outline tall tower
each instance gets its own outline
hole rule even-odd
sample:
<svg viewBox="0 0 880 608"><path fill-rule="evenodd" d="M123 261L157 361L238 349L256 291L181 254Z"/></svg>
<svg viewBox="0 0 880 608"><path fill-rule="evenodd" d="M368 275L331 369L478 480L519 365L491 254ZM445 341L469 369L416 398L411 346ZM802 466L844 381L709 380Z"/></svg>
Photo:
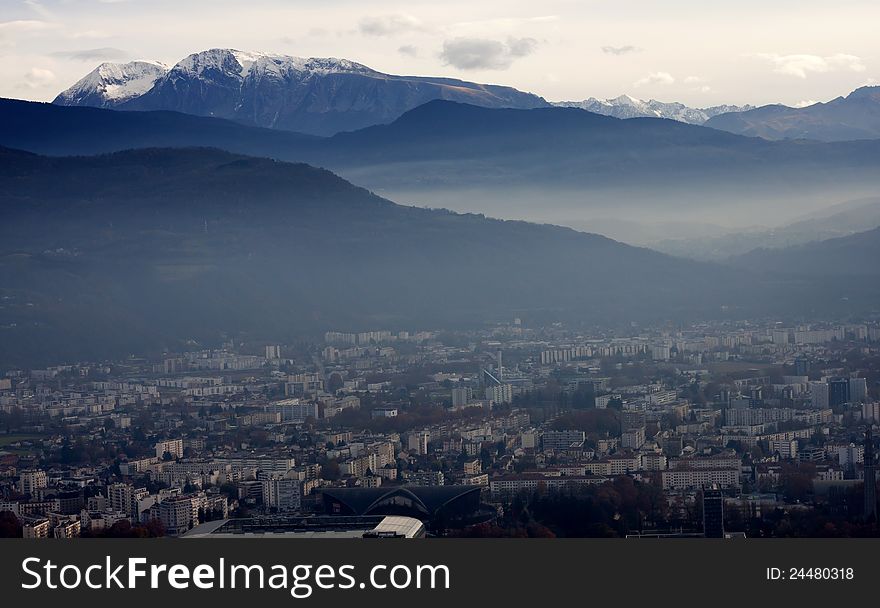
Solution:
<svg viewBox="0 0 880 608"><path fill-rule="evenodd" d="M877 520L877 506L876 485L875 462L874 449L871 426L869 423L866 428L865 432L864 455L864 517L866 521Z"/></svg>
<svg viewBox="0 0 880 608"><path fill-rule="evenodd" d="M724 497L722 492L717 486L713 485L710 487L704 487L703 492L703 514L704 536L707 538L725 538L724 527L723 507Z"/></svg>

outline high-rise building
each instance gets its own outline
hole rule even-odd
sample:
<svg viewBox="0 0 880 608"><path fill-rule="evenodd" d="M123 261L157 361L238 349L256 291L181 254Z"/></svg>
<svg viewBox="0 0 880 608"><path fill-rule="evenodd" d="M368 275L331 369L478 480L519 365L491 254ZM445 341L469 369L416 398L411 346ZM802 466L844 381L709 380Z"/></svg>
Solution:
<svg viewBox="0 0 880 608"><path fill-rule="evenodd" d="M819 382L810 382L811 405L813 409L825 409L829 407L829 386L827 382L819 381Z"/></svg>
<svg viewBox="0 0 880 608"><path fill-rule="evenodd" d="M857 464L861 464L865 462L865 454L863 445L851 444L847 446L842 446L838 448L838 461L841 467L850 471L855 470Z"/></svg>
<svg viewBox="0 0 880 608"><path fill-rule="evenodd" d="M864 458L864 517L866 521L876 520L877 514L876 479L874 449L871 426L867 425L865 433Z"/></svg>
<svg viewBox="0 0 880 608"><path fill-rule="evenodd" d="M19 478L18 489L20 493L29 495L33 497L38 489L47 488L47 476L45 472L41 470L35 470L31 471L22 471Z"/></svg>
<svg viewBox="0 0 880 608"><path fill-rule="evenodd" d="M623 432L621 438L621 448L628 449L638 450L645 442L645 427L641 427L637 428L633 428Z"/></svg>
<svg viewBox="0 0 880 608"><path fill-rule="evenodd" d="M790 337L789 330L785 329L772 330L771 338L774 345L781 346L788 345Z"/></svg>
<svg viewBox="0 0 880 608"><path fill-rule="evenodd" d="M135 490L133 486L123 483L115 483L107 486L107 500L112 511L119 512L131 515L135 504L134 492Z"/></svg>
<svg viewBox="0 0 880 608"><path fill-rule="evenodd" d="M460 407L465 405L473 399L473 390L469 387L458 387L452 389L452 403L453 407Z"/></svg>
<svg viewBox="0 0 880 608"><path fill-rule="evenodd" d="M414 451L419 455L427 455L429 451L430 432L426 431L420 431L409 435L408 440L408 449Z"/></svg>
<svg viewBox="0 0 880 608"><path fill-rule="evenodd" d="M301 501L302 490L300 480L273 476L271 478L263 480L262 493L263 503L265 507L276 510L280 512L290 512L299 510Z"/></svg>
<svg viewBox="0 0 880 608"><path fill-rule="evenodd" d="M724 500L722 491L713 485L712 487L703 489L703 513L704 535L707 538L724 538L723 506Z"/></svg>
<svg viewBox="0 0 880 608"><path fill-rule="evenodd" d="M511 403L513 399L512 392L512 385L505 383L487 387L485 393L485 398L497 404L504 404Z"/></svg>
<svg viewBox="0 0 880 608"><path fill-rule="evenodd" d="M794 360L795 376L808 376L810 369L810 361L805 357L798 357Z"/></svg>
<svg viewBox="0 0 880 608"><path fill-rule="evenodd" d="M828 381L829 406L832 407L842 405L850 401L850 393L849 389L850 385L848 378L833 378Z"/></svg>
<svg viewBox="0 0 880 608"><path fill-rule="evenodd" d="M159 504L159 518L164 526L167 534L171 536L177 536L189 530L199 522L194 518L193 500L189 497L178 496L167 498Z"/></svg>
<svg viewBox="0 0 880 608"><path fill-rule="evenodd" d="M857 377L855 378L850 378L848 390L849 390L848 401L855 403L861 403L867 401L867 386L866 379L862 377Z"/></svg>
<svg viewBox="0 0 880 608"><path fill-rule="evenodd" d="M166 453L170 454L174 458L183 458L183 439L174 439L172 440L162 441L155 444L155 454L157 458L163 458Z"/></svg>
<svg viewBox="0 0 880 608"><path fill-rule="evenodd" d="M868 402L862 404L862 414L863 420L867 423L880 423L880 402Z"/></svg>

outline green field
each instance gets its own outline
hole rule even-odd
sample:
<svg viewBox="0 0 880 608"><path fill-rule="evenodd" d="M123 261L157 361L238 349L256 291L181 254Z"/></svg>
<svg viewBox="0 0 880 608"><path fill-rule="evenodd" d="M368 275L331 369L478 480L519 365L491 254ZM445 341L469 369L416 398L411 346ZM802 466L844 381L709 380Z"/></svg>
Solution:
<svg viewBox="0 0 880 608"><path fill-rule="evenodd" d="M39 435L15 434L9 435L0 435L0 449L20 441L27 440L37 440L41 438Z"/></svg>

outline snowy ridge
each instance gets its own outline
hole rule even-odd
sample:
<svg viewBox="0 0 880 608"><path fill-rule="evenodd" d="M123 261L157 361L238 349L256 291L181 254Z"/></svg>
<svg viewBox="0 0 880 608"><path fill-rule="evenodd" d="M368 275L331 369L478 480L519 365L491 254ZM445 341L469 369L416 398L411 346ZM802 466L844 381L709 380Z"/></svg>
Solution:
<svg viewBox="0 0 880 608"><path fill-rule="evenodd" d="M475 83L446 78L400 76L382 73L350 60L335 58L308 58L231 49L210 49L186 56L169 69L163 66L142 77L129 75L124 66L105 64L55 100L57 104L94 106L123 110L166 110L201 116L232 119L254 125L320 135L329 135L393 121L407 111L437 98L491 107L535 108L549 105L543 98L508 87Z"/></svg>
<svg viewBox="0 0 880 608"><path fill-rule="evenodd" d="M148 61L133 61L125 64L111 63L102 63L85 77L63 92L57 97L54 103L61 105L94 105L98 107L107 107L139 96L147 92L159 78L164 77L170 68L160 62Z"/></svg>
<svg viewBox="0 0 880 608"><path fill-rule="evenodd" d="M702 125L711 118L717 115L729 112L738 112L750 110L752 106L745 106L723 105L704 108L692 108L677 102L666 103L655 100L642 100L626 95L622 95L616 98L608 99L591 98L581 101L570 101L552 102L552 105L560 107L573 107L604 115L625 119L643 117L652 117L670 119L691 124Z"/></svg>
<svg viewBox="0 0 880 608"><path fill-rule="evenodd" d="M374 70L352 61L334 58L310 58L254 52L246 52L233 49L213 49L189 55L179 62L171 69L171 73L182 71L192 75L200 76L210 69L220 70L230 75L245 78L252 72L274 72L278 74L286 72L294 72L321 75L336 73L376 73Z"/></svg>

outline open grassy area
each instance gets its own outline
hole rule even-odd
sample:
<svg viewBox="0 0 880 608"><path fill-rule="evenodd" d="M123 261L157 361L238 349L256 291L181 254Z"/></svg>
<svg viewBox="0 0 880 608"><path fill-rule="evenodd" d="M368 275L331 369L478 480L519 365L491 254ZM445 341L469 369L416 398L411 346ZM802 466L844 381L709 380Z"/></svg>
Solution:
<svg viewBox="0 0 880 608"><path fill-rule="evenodd" d="M39 435L25 434L12 434L8 435L0 435L0 448L3 448L12 444L25 440L31 440L29 441L37 440L41 438Z"/></svg>

